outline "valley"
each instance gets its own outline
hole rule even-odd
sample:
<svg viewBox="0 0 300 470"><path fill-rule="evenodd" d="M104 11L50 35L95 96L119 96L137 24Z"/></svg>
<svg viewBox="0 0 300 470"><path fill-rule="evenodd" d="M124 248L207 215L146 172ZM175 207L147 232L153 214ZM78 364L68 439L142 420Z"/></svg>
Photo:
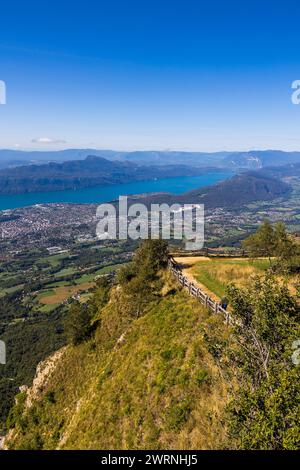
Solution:
<svg viewBox="0 0 300 470"><path fill-rule="evenodd" d="M84 306L89 304L98 288L98 281L106 277L111 280L122 266L130 261L138 242L113 240L103 242L96 239L96 204L71 204L57 203L53 204L41 204L2 211L0 218L1 237L0 242L0 335L7 345L8 364L0 372L0 389L2 400L0 410L0 427L4 433L7 416L20 386L31 384L38 363L66 344L64 322L70 307L77 301ZM284 221L289 231L297 234L300 230L300 210L298 204L300 193L300 183L296 177L283 184L268 179L248 180L250 192L246 190L241 176L212 186L176 196L161 195L161 200L186 202L192 197L196 201L202 198L205 205L205 246L217 254L219 249L232 254L239 247L242 240L267 218L274 222ZM250 272L264 267L249 265L249 261L235 263L233 274L223 260L223 278L220 274L220 262L215 259L207 264L193 268L193 276L210 292L218 298L224 295L228 282L243 280L242 270L247 280ZM158 194L130 197L129 202L141 201L147 204L158 201ZM183 248L181 243L171 241L170 248L180 252Z"/></svg>

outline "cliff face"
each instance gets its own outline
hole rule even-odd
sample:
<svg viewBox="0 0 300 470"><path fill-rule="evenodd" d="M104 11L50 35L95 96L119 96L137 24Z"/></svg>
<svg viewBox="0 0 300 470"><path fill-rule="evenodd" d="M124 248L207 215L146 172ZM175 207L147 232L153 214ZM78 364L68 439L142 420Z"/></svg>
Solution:
<svg viewBox="0 0 300 470"><path fill-rule="evenodd" d="M70 346L59 352L40 368L32 389L23 393L11 415L11 430L5 444L10 449L207 449L223 447L227 435L222 415L229 398L229 384L231 380L228 367L215 352L227 339L228 332L220 318L211 315L186 293L174 288L165 274L165 284L160 297L149 303L147 310L141 318L134 318L127 313L126 300L121 288L113 288L111 299L98 316L99 325L91 339L76 347ZM207 337L211 338L208 344Z"/></svg>
<svg viewBox="0 0 300 470"><path fill-rule="evenodd" d="M65 353L67 348L63 347L50 356L45 360L40 362L37 367L35 376L31 388L26 385L19 386L20 394L16 395L13 411L18 411L24 415L33 404L41 398L49 380L63 354ZM0 449L7 450L11 439L15 438L17 434L16 429L12 427L6 436L0 436Z"/></svg>

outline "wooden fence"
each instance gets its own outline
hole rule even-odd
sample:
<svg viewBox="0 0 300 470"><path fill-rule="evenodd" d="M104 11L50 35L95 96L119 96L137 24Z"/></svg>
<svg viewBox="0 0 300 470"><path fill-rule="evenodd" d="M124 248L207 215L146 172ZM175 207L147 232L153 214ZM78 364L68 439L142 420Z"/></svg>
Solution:
<svg viewBox="0 0 300 470"><path fill-rule="evenodd" d="M221 314L224 318L226 324L233 323L232 318L228 311L223 308L220 303L215 301L210 297L201 289L198 287L185 276L182 274L182 270L178 264L172 256L170 256L168 262L168 267L174 276L181 285L189 291L190 295L194 296L203 305L210 310L213 314Z"/></svg>
<svg viewBox="0 0 300 470"><path fill-rule="evenodd" d="M180 251L172 250L172 256L175 257L204 256L215 257L223 258L223 257L227 258L231 258L240 257L247 258L251 257L251 252L241 249L234 249L230 251L225 249L202 248L204 249L196 251L189 252L184 250ZM262 251L258 256L265 256L265 252Z"/></svg>

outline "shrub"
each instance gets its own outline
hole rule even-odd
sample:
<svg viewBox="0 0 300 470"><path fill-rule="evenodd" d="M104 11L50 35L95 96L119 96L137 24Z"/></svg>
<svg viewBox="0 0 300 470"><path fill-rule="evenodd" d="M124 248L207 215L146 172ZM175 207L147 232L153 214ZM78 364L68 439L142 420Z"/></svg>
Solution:
<svg viewBox="0 0 300 470"><path fill-rule="evenodd" d="M55 392L53 391L48 391L45 395L45 400L50 403L53 404L56 402L55 397Z"/></svg>
<svg viewBox="0 0 300 470"><path fill-rule="evenodd" d="M172 405L167 414L167 423L170 430L176 430L178 431L184 424L187 420L190 414L192 408L191 407L191 403L189 399L187 398L180 402Z"/></svg>
<svg viewBox="0 0 300 470"><path fill-rule="evenodd" d="M89 310L86 305L82 305L76 300L71 306L65 321L65 331L68 342L74 345L77 345L88 339L91 333L91 315Z"/></svg>
<svg viewBox="0 0 300 470"><path fill-rule="evenodd" d="M211 380L209 374L206 370L201 370L197 371L195 379L198 386L200 386L204 384L209 384Z"/></svg>

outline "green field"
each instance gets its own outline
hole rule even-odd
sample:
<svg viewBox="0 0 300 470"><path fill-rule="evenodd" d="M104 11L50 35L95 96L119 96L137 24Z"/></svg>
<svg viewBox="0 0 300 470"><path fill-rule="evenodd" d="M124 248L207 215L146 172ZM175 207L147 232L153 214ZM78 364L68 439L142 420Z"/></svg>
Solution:
<svg viewBox="0 0 300 470"><path fill-rule="evenodd" d="M116 264L103 267L92 273L84 274L78 278L77 278L72 281L58 281L48 284L38 294L36 298L39 304L37 308L39 311L48 312L54 309L64 301L73 295L81 292L86 292L86 294L81 295L81 301L87 301L90 296L87 291L95 286L95 278L100 275L107 274L119 268L120 264ZM56 274L62 274L60 272Z"/></svg>

